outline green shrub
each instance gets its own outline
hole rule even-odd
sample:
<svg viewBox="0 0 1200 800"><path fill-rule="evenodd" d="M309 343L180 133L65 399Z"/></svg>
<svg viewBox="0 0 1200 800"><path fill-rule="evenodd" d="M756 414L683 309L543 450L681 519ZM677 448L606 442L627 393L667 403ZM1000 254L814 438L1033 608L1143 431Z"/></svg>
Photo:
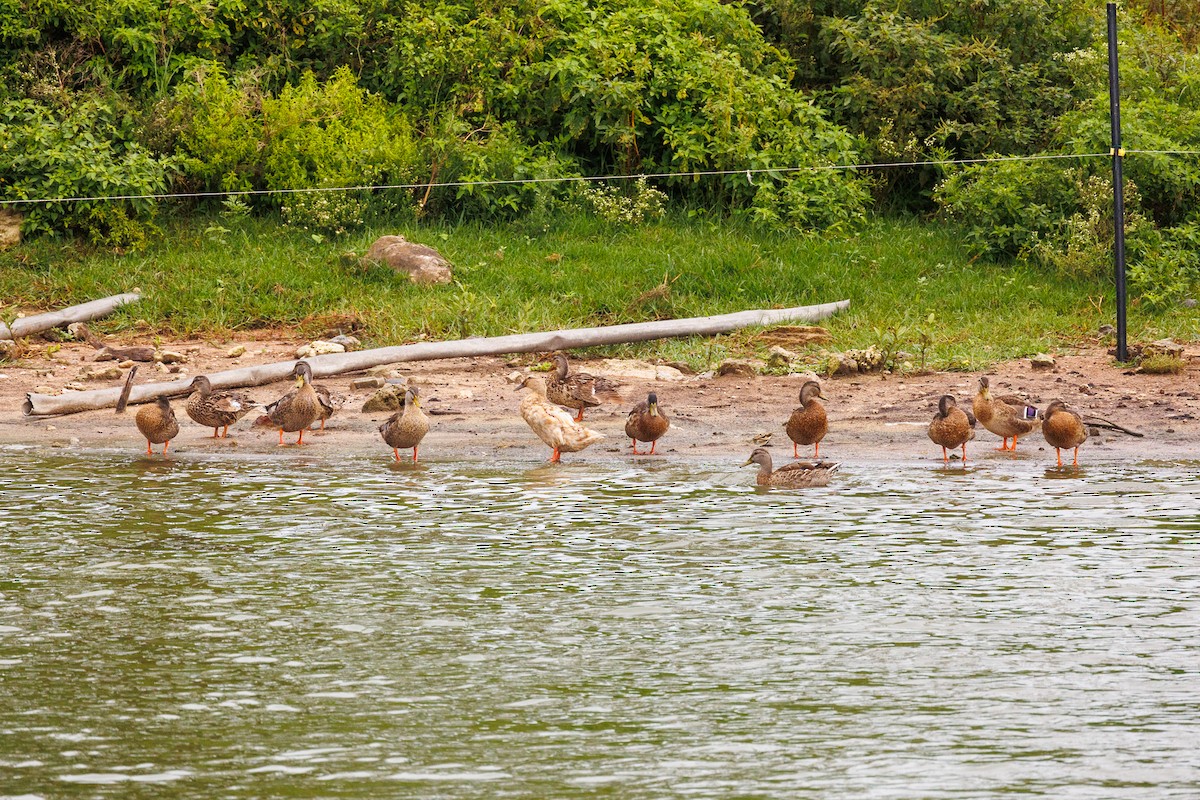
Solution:
<svg viewBox="0 0 1200 800"><path fill-rule="evenodd" d="M63 107L48 107L29 100L8 101L0 109L0 195L7 199L36 199L148 195L164 192L170 160L160 161L131 139L131 123L108 104L86 98ZM119 247L134 247L143 243L157 205L152 198L116 200L57 200L24 207L23 234L29 235L73 231L84 234L95 243Z"/></svg>
<svg viewBox="0 0 1200 800"><path fill-rule="evenodd" d="M582 188L582 196L592 212L607 222L632 225L638 225L649 219L654 220L662 218L665 213L666 194L650 186L646 178L642 177L630 186L616 186L609 184L587 185Z"/></svg>

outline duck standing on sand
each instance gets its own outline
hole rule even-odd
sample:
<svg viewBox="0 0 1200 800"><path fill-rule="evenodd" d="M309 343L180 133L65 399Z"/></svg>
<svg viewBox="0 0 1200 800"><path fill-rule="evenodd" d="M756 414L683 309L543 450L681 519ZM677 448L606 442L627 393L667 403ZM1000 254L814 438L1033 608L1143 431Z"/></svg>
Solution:
<svg viewBox="0 0 1200 800"><path fill-rule="evenodd" d="M939 401L939 410L929 425L928 434L931 440L942 447L944 463L948 465L949 460L948 449L962 448L962 461L966 464L966 442L975 438L975 418L957 407L955 398L950 395L943 395Z"/></svg>
<svg viewBox="0 0 1200 800"><path fill-rule="evenodd" d="M756 485L790 488L822 487L828 485L832 474L839 469L840 464L829 462L800 462L790 463L777 470L773 470L771 454L764 448L756 448L743 465L758 464L760 469L756 477Z"/></svg>
<svg viewBox="0 0 1200 800"><path fill-rule="evenodd" d="M1055 448L1058 466L1062 467L1061 449L1073 448L1074 452L1073 466L1078 466L1078 448L1088 439L1088 430L1079 414L1067 408L1064 402L1056 400L1049 404L1045 410L1042 426L1042 433L1047 443Z"/></svg>
<svg viewBox="0 0 1200 800"><path fill-rule="evenodd" d="M387 419L378 429L384 440L393 449L395 461L400 462L399 449L412 448L412 463L418 462L418 446L430 428L429 419L420 407L418 386L410 384L405 391L402 410L397 412Z"/></svg>
<svg viewBox="0 0 1200 800"><path fill-rule="evenodd" d="M248 396L240 393L226 392L214 392L210 380L204 375L194 377L190 385L193 391L186 401L185 409L188 416L197 423L205 427L212 427L214 431L212 438L226 438L228 427L243 417L257 404Z"/></svg>
<svg viewBox="0 0 1200 800"><path fill-rule="evenodd" d="M1036 429L1040 423L1038 409L1026 403L1024 399L1015 395L996 396L991 393L988 378L982 375L979 379L980 388L973 401L973 412L979 423L991 432L1002 437L1002 446L996 450L1015 452L1018 437L1029 433ZM1007 445L1009 437L1013 440L1011 448Z"/></svg>
<svg viewBox="0 0 1200 800"><path fill-rule="evenodd" d="M795 409L784 426L788 436L793 442L794 457L798 459L797 445L814 445L814 458L819 458L819 444L828 431L828 423L825 408L817 399L826 399L822 393L820 385L815 381L807 381L801 388L799 396L801 406Z"/></svg>
<svg viewBox="0 0 1200 800"><path fill-rule="evenodd" d="M286 394L264 409L274 426L279 428L279 443L282 447L284 432L299 432L298 445L303 445L303 432L321 418L322 410L318 396L311 383L312 373L310 365L304 361L298 361L290 374L296 378L296 388Z"/></svg>
<svg viewBox="0 0 1200 800"><path fill-rule="evenodd" d="M582 421L585 408L598 406L605 401L620 402L621 398L616 385L605 378L582 372L569 373L569 364L565 355L559 353L554 355L555 371L545 382L546 390L546 397L552 402L568 408L577 409L578 413L573 420L577 422Z"/></svg>
<svg viewBox="0 0 1200 800"><path fill-rule="evenodd" d="M647 455L655 455L656 441L666 433L670 425L669 420L659 408L656 392L649 392L647 400L639 403L630 411L625 424L625 432L632 442L633 454L638 455L643 454L636 448L639 441L652 443Z"/></svg>
<svg viewBox="0 0 1200 800"><path fill-rule="evenodd" d="M166 456L170 441L179 433L179 426L173 410L167 397L163 395L158 395L154 402L142 406L135 415L135 424L147 441L147 456L152 454L151 444L163 444L163 455Z"/></svg>
<svg viewBox="0 0 1200 800"><path fill-rule="evenodd" d="M520 408L521 415L529 426L547 446L552 448L551 463L560 463L562 452L577 452L607 437L602 434L584 427L559 407L548 400L546 384L541 377L527 376L518 383L516 389L526 388L530 391L521 399Z"/></svg>
<svg viewBox="0 0 1200 800"><path fill-rule="evenodd" d="M321 408L320 423L320 430L324 432L326 421L346 402L346 396L335 394L327 386L320 384L313 384L313 388L316 393Z"/></svg>

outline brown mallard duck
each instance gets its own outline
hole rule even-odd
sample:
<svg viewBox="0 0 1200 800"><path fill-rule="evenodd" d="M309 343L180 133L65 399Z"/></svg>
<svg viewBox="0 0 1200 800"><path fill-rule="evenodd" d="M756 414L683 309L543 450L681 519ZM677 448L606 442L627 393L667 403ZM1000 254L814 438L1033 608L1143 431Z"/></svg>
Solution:
<svg viewBox="0 0 1200 800"><path fill-rule="evenodd" d="M212 427L214 431L212 438L223 438L227 436L228 427L243 417L257 404L248 395L224 391L214 392L210 380L205 376L201 375L194 378L189 386L193 391L186 401L185 409L188 416L197 423L205 427Z"/></svg>
<svg viewBox="0 0 1200 800"><path fill-rule="evenodd" d="M546 384L541 377L527 376L518 383L516 389L526 388L530 391L521 399L520 410L522 417L543 442L552 448L551 463L559 463L562 452L577 452L605 438L602 434L579 425L576 420L547 398Z"/></svg>
<svg viewBox="0 0 1200 800"><path fill-rule="evenodd" d="M928 434L931 440L942 447L945 465L949 462L948 449L962 448L962 461L966 464L966 442L975 438L975 418L957 407L955 398L950 395L943 395L939 401L939 410L929 425Z"/></svg>
<svg viewBox="0 0 1200 800"><path fill-rule="evenodd" d="M1037 407L1026 404L1025 399L1015 395L996 396L991 393L988 378L982 375L979 379L980 388L973 401L973 412L979 423L991 432L1002 437L1002 446L997 450L1006 451L1015 451L1018 437L1030 433L1041 424ZM1009 437L1013 440L1011 448L1007 445Z"/></svg>
<svg viewBox="0 0 1200 800"><path fill-rule="evenodd" d="M1089 437L1087 427L1079 414L1068 408L1063 401L1055 400L1046 407L1042 424L1042 433L1047 443L1055 448L1058 466L1062 467L1061 449L1070 448L1074 450L1073 466L1078 466L1078 449Z"/></svg>
<svg viewBox="0 0 1200 800"><path fill-rule="evenodd" d="M326 421L346 402L346 397L340 394L336 394L327 386L320 384L312 384L313 388L317 395L321 409L320 422L320 430L324 431Z"/></svg>
<svg viewBox="0 0 1200 800"><path fill-rule="evenodd" d="M321 416L322 410L318 396L311 383L312 373L310 365L304 361L298 361L290 374L296 378L296 388L269 405L264 410L274 426L279 428L279 444L283 446L283 435L285 431L299 433L297 444L303 445L303 432L314 424Z"/></svg>
<svg viewBox="0 0 1200 800"><path fill-rule="evenodd" d="M151 444L163 444L163 455L166 456L170 441L179 433L179 426L173 410L167 397L163 395L158 395L153 403L143 405L135 415L135 422L139 430L147 440L147 455L152 454Z"/></svg>
<svg viewBox="0 0 1200 800"><path fill-rule="evenodd" d="M608 379L583 372L569 373L569 364L565 355L559 353L554 355L555 371L545 382L547 399L558 405L578 410L578 414L574 417L574 422L582 421L585 408L597 406L606 401L619 402L621 398L616 386Z"/></svg>
<svg viewBox="0 0 1200 800"><path fill-rule="evenodd" d="M828 423L825 408L817 399L826 399L822 393L820 385L815 381L808 381L801 387L799 398L801 405L794 410L784 426L787 434L793 442L794 457L798 458L798 445L814 445L814 458L819 458L819 444L828 431Z"/></svg>
<svg viewBox="0 0 1200 800"><path fill-rule="evenodd" d="M753 451L748 459L742 466L747 466L753 463L761 466L756 478L757 485L790 488L822 487L828 485L831 477L840 467L839 463L811 461L790 463L777 470L773 470L771 454L764 448L758 448Z"/></svg>
<svg viewBox="0 0 1200 800"><path fill-rule="evenodd" d="M666 433L670 425L668 418L659 408L656 392L649 392L646 401L638 403L630 412L625 423L625 434L632 440L633 454L641 454L636 446L639 441L651 443L651 447L647 454L655 455L656 441Z"/></svg>
<svg viewBox="0 0 1200 800"><path fill-rule="evenodd" d="M430 429L429 419L420 407L418 386L409 385L405 391L402 410L389 417L378 429L384 441L393 448L395 460L400 461L398 450L412 448L412 462L417 463L419 444Z"/></svg>

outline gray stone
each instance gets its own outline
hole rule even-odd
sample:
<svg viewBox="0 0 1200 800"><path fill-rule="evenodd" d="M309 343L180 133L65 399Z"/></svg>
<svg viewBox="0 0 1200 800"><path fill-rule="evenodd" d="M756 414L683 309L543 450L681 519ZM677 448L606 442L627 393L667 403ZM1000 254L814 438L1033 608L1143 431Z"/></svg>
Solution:
<svg viewBox="0 0 1200 800"><path fill-rule="evenodd" d="M183 354L175 351L163 350L156 353L155 360L164 364L170 364L183 363L187 361L187 357Z"/></svg>
<svg viewBox="0 0 1200 800"><path fill-rule="evenodd" d="M398 274L407 274L412 282L422 284L442 284L452 282L452 265L437 250L422 244L410 242L402 236L388 235L379 238L372 244L361 261L367 265L374 263L386 265Z"/></svg>
<svg viewBox="0 0 1200 800"><path fill-rule="evenodd" d="M350 383L350 389L356 390L376 389L385 386L386 382L384 378L376 376L353 379Z"/></svg>
<svg viewBox="0 0 1200 800"><path fill-rule="evenodd" d="M402 405L404 388L393 384L388 384L377 390L364 404L362 408L362 413L385 412L399 411Z"/></svg>
<svg viewBox="0 0 1200 800"><path fill-rule="evenodd" d="M1194 308L1198 305L1198 301L1194 298L1185 298L1182 302L1183 307L1188 308Z"/></svg>
<svg viewBox="0 0 1200 800"><path fill-rule="evenodd" d="M352 352L361 349L361 344L360 340L353 336L341 334L328 339L329 342L342 345L345 352Z"/></svg>

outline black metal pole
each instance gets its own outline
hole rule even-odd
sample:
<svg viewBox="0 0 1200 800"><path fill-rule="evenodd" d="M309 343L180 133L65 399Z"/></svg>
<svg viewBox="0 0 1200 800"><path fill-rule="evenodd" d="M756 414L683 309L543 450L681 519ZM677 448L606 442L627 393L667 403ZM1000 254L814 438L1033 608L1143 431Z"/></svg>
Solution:
<svg viewBox="0 0 1200 800"><path fill-rule="evenodd" d="M1112 169L1113 175L1114 223L1114 256L1116 295L1116 314L1117 360L1123 362L1128 360L1126 333L1126 321L1127 301L1126 293L1125 224L1122 167L1123 152L1121 138L1117 44L1117 4L1109 1L1107 8L1108 49Z"/></svg>

